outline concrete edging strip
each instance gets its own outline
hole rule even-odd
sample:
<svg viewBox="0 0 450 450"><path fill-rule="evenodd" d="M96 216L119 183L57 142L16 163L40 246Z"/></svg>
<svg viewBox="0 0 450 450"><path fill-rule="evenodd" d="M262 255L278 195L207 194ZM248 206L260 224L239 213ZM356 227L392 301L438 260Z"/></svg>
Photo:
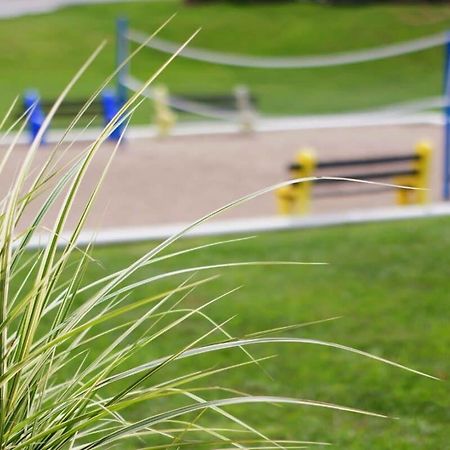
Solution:
<svg viewBox="0 0 450 450"><path fill-rule="evenodd" d="M251 234L264 232L313 228L344 225L434 217L450 215L450 203L437 203L424 206L417 206L382 208L367 210L352 210L344 213L330 214L322 214L300 217L290 217L274 216L234 220L218 221L207 222L200 225L186 233L186 237L202 237L232 234ZM114 228L97 231L87 230L82 232L77 242L77 246L85 246L94 240L96 246L101 246L119 244L127 244L146 241L166 239L187 227L189 223L133 228ZM49 234L42 234L33 238L30 242L28 248L33 249L41 248L48 242ZM64 233L59 241L59 246L63 246L68 238L68 233Z"/></svg>

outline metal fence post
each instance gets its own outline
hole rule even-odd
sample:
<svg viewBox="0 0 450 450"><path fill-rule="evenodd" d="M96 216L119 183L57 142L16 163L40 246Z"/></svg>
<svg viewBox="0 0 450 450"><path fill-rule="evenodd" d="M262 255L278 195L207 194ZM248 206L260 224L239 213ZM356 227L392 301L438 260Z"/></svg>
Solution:
<svg viewBox="0 0 450 450"><path fill-rule="evenodd" d="M31 90L25 92L23 99L24 108L28 115L28 127L30 135L30 142L33 142L42 126L45 119L45 115L43 111L40 97L37 91ZM45 143L44 138L43 138L41 143Z"/></svg>
<svg viewBox="0 0 450 450"><path fill-rule="evenodd" d="M444 91L444 142L444 179L443 196L445 200L450 200L450 32L448 32L445 46Z"/></svg>
<svg viewBox="0 0 450 450"><path fill-rule="evenodd" d="M107 126L114 118L120 110L120 101L116 96L114 92L110 90L106 90L102 92L102 102L104 121L104 125ZM109 138L110 140L119 141L121 138L125 130L125 124L119 120L118 123L110 133Z"/></svg>
<svg viewBox="0 0 450 450"><path fill-rule="evenodd" d="M128 57L128 40L127 36L128 30L128 20L123 17L117 19L116 24L116 68L119 68L125 62ZM118 70L117 77L117 98L120 103L120 106L123 106L127 100L127 90L125 81L128 74L128 64L126 64Z"/></svg>

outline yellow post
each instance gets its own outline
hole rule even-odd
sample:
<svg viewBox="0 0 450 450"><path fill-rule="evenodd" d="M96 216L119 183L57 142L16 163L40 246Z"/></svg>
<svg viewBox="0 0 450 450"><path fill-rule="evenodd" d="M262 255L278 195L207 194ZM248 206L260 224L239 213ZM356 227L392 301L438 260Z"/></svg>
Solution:
<svg viewBox="0 0 450 450"><path fill-rule="evenodd" d="M312 149L304 149L298 153L295 161L298 165L298 169L292 171L293 178L308 178L313 176L316 168L316 158ZM309 212L311 208L312 187L313 181L305 181L293 186L295 189L295 198L293 208L295 213L301 214L305 214Z"/></svg>
<svg viewBox="0 0 450 450"><path fill-rule="evenodd" d="M404 186L407 188L398 188L396 191L396 203L402 206L417 203L416 195L417 191L413 189L408 189L408 187L415 188L417 183L417 176L416 175L412 176L401 176L394 179L394 184L398 186Z"/></svg>
<svg viewBox="0 0 450 450"><path fill-rule="evenodd" d="M170 108L168 100L168 89L164 86L161 85L155 88L154 93L155 120L159 136L165 136L169 135L171 130L175 124L176 120L176 116Z"/></svg>
<svg viewBox="0 0 450 450"><path fill-rule="evenodd" d="M426 142L420 142L416 145L415 152L417 157L413 164L413 168L417 173L414 175L397 177L394 181L396 185L411 187L417 189L405 189L401 188L397 189L397 204L401 205L418 204L424 204L428 202L429 198L429 174L431 165L432 149L431 145Z"/></svg>
<svg viewBox="0 0 450 450"><path fill-rule="evenodd" d="M427 203L429 200L429 175L431 167L432 148L430 143L422 141L417 144L415 151L418 158L415 162L415 168L418 172L417 179L417 187L421 189L416 191L417 197L417 202L423 204Z"/></svg>
<svg viewBox="0 0 450 450"><path fill-rule="evenodd" d="M279 214L284 215L289 215L293 213L294 191L294 186L290 185L286 186L280 188L276 190L277 204L277 209Z"/></svg>

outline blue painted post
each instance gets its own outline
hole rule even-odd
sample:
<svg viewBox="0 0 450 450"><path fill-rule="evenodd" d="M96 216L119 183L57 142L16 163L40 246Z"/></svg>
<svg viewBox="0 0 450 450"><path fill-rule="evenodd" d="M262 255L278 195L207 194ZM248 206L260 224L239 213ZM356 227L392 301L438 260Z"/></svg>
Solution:
<svg viewBox="0 0 450 450"><path fill-rule="evenodd" d="M445 61L444 84L444 112L445 122L444 127L445 131L444 144L444 179L443 196L445 200L450 200L450 31L447 34L447 40L445 46Z"/></svg>
<svg viewBox="0 0 450 450"><path fill-rule="evenodd" d="M102 94L102 105L103 109L104 121L105 127L109 124L118 112L120 109L120 101L112 90L105 90ZM121 137L124 132L125 124L121 123L116 126L111 132L109 136L110 140L118 141Z"/></svg>
<svg viewBox="0 0 450 450"><path fill-rule="evenodd" d="M30 135L30 143L34 140L42 126L45 119L40 98L38 92L34 90L30 90L25 92L23 99L24 108L28 115L28 124L27 124ZM44 138L42 138L42 143L44 143Z"/></svg>
<svg viewBox="0 0 450 450"><path fill-rule="evenodd" d="M128 57L128 40L127 36L128 30L128 20L123 17L117 19L116 24L116 66L117 68L125 62ZM128 74L128 65L124 65L117 73L117 98L119 101L121 106L124 105L127 100L127 89L125 84L125 80Z"/></svg>

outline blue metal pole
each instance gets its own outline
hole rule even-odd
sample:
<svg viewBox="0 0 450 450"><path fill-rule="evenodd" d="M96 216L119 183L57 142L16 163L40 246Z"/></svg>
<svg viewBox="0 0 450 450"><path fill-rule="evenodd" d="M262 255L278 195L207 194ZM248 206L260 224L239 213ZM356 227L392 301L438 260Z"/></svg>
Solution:
<svg viewBox="0 0 450 450"><path fill-rule="evenodd" d="M112 90L104 90L102 93L102 101L104 120L104 125L106 126L112 121L119 111L121 107L115 94ZM121 137L125 130L125 126L124 123L119 123L111 132L109 136L110 140L118 141Z"/></svg>
<svg viewBox="0 0 450 450"><path fill-rule="evenodd" d="M445 47L445 61L444 84L444 113L445 121L444 128L445 132L444 141L444 179L443 196L445 200L450 200L450 32L448 32Z"/></svg>
<svg viewBox="0 0 450 450"><path fill-rule="evenodd" d="M30 135L30 142L33 142L42 126L45 119L45 115L43 111L41 101L38 92L33 90L28 90L30 91L25 92L23 99L23 103L25 111L28 111L28 127ZM45 143L43 136L42 143Z"/></svg>
<svg viewBox="0 0 450 450"><path fill-rule="evenodd" d="M128 29L128 21L126 18L122 17L117 19L116 24L116 66L117 68L125 62L128 56L128 41L127 37ZM128 74L128 65L124 65L118 72L117 77L117 99L122 106L127 100L127 89L125 83L125 79Z"/></svg>

